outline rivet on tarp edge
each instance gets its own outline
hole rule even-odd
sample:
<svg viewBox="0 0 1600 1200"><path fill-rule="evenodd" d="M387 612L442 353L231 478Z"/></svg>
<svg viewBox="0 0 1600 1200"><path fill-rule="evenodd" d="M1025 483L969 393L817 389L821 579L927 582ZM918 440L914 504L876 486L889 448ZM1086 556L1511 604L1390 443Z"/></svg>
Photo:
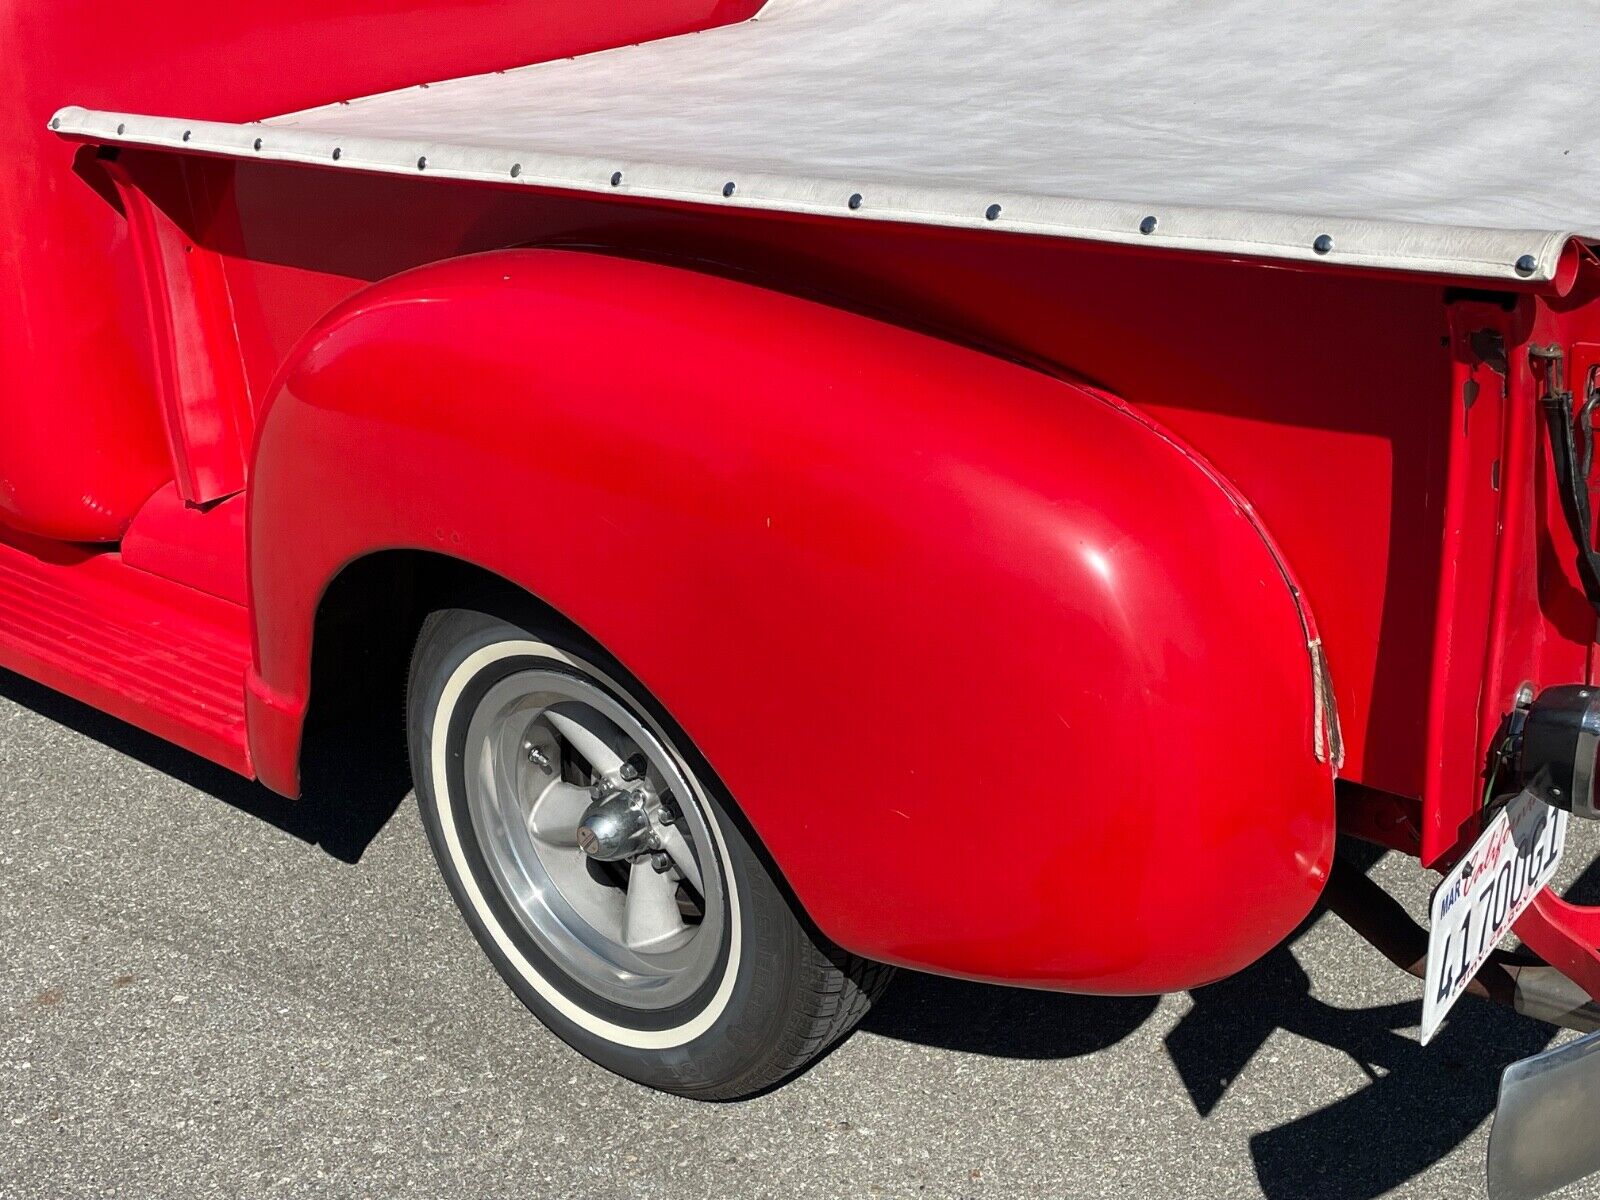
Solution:
<svg viewBox="0 0 1600 1200"><path fill-rule="evenodd" d="M263 148L263 139L258 137L254 141L253 146L254 150L259 151Z"/></svg>
<svg viewBox="0 0 1600 1200"><path fill-rule="evenodd" d="M119 123L116 129L117 135L122 136L125 132L126 126L122 123Z"/></svg>
<svg viewBox="0 0 1600 1200"><path fill-rule="evenodd" d="M859 193L853 193L849 198L847 202L848 206L851 210L858 210L861 206L864 197Z"/></svg>
<svg viewBox="0 0 1600 1200"><path fill-rule="evenodd" d="M509 173L512 178L516 178L520 176L522 169L522 165L519 163L513 163L509 171Z"/></svg>
<svg viewBox="0 0 1600 1200"><path fill-rule="evenodd" d="M722 195L725 197L731 197L737 188L733 180L725 183L722 189Z"/></svg>
<svg viewBox="0 0 1600 1200"><path fill-rule="evenodd" d="M1002 210L1000 204L991 204L984 213L987 220L992 221L997 220Z"/></svg>
<svg viewBox="0 0 1600 1200"><path fill-rule="evenodd" d="M1312 245L1314 252L1320 255L1326 255L1333 249L1334 245L1333 238L1327 234L1322 234L1317 236Z"/></svg>
<svg viewBox="0 0 1600 1200"><path fill-rule="evenodd" d="M427 166L427 160L426 156L421 156L417 161L417 170L425 170Z"/></svg>
<svg viewBox="0 0 1600 1200"><path fill-rule="evenodd" d="M1514 269L1518 275L1525 277L1530 276L1537 270L1538 263L1536 257L1530 254L1526 254L1519 257L1514 264Z"/></svg>
<svg viewBox="0 0 1600 1200"><path fill-rule="evenodd" d="M1140 222L1139 229L1140 233L1146 235L1153 233L1158 224L1156 216L1148 215Z"/></svg>
<svg viewBox="0 0 1600 1200"><path fill-rule="evenodd" d="M50 129L59 129L60 125L60 119L57 117L53 117L50 122Z"/></svg>
<svg viewBox="0 0 1600 1200"><path fill-rule="evenodd" d="M617 187L621 185L623 178L623 174L620 170L613 172L610 178L610 186Z"/></svg>
<svg viewBox="0 0 1600 1200"><path fill-rule="evenodd" d="M187 142L191 140L192 134L192 130L185 130L182 135L182 141Z"/></svg>
<svg viewBox="0 0 1600 1200"><path fill-rule="evenodd" d="M341 159L342 155L342 147L335 147L332 151L331 158L336 161Z"/></svg>

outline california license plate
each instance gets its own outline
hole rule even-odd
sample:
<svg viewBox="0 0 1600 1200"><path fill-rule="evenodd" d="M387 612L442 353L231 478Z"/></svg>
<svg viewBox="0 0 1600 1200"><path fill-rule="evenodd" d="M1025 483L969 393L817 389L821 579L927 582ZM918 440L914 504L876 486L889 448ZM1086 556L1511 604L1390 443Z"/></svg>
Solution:
<svg viewBox="0 0 1600 1200"><path fill-rule="evenodd" d="M1557 870L1564 846L1568 815L1523 792L1496 814L1466 856L1453 867L1433 893L1420 1041L1426 1044L1490 955Z"/></svg>

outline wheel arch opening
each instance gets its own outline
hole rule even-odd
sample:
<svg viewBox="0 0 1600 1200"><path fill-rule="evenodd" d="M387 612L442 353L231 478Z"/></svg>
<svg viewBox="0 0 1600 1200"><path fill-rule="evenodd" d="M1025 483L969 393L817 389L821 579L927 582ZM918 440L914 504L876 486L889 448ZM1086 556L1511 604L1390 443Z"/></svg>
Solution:
<svg viewBox="0 0 1600 1200"><path fill-rule="evenodd" d="M328 583L317 605L312 635L309 697L299 749L301 804L316 811L317 841L333 856L355 862L412 789L405 737L405 686L411 654L424 619L435 609L465 602L467 597L515 599L525 611L538 600L496 574L451 556L420 550L384 550L352 560Z"/></svg>
<svg viewBox="0 0 1600 1200"><path fill-rule="evenodd" d="M424 621L433 612L450 607L472 607L544 632L561 632L596 647L622 680L644 698L698 760L694 765L717 790L729 812L808 931L832 953L832 943L806 913L784 871L687 730L608 648L579 624L523 586L495 572L451 555L412 548L376 551L349 561L327 585L317 606L312 641L310 697L300 748L302 803L321 806L319 842L335 857L354 862L413 789L406 742L406 689L411 657Z"/></svg>

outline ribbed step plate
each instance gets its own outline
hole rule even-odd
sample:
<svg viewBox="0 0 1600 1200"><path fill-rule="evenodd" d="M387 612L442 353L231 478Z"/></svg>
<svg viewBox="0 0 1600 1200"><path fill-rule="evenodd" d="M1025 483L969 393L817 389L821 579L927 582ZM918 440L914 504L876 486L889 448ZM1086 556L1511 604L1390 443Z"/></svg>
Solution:
<svg viewBox="0 0 1600 1200"><path fill-rule="evenodd" d="M76 697L231 768L250 774L244 711L244 680L251 653L246 609L124 565L115 552L89 552L7 534L0 544L0 664Z"/></svg>

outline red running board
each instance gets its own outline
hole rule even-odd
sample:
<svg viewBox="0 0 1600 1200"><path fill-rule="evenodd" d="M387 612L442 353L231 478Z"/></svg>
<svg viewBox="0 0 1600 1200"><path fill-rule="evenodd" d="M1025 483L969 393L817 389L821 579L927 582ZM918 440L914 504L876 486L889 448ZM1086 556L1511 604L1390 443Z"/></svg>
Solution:
<svg viewBox="0 0 1600 1200"><path fill-rule="evenodd" d="M35 679L238 772L251 776L244 712L244 678L251 656L247 609L125 565L117 552L88 550L4 533L0 542L0 665Z"/></svg>

